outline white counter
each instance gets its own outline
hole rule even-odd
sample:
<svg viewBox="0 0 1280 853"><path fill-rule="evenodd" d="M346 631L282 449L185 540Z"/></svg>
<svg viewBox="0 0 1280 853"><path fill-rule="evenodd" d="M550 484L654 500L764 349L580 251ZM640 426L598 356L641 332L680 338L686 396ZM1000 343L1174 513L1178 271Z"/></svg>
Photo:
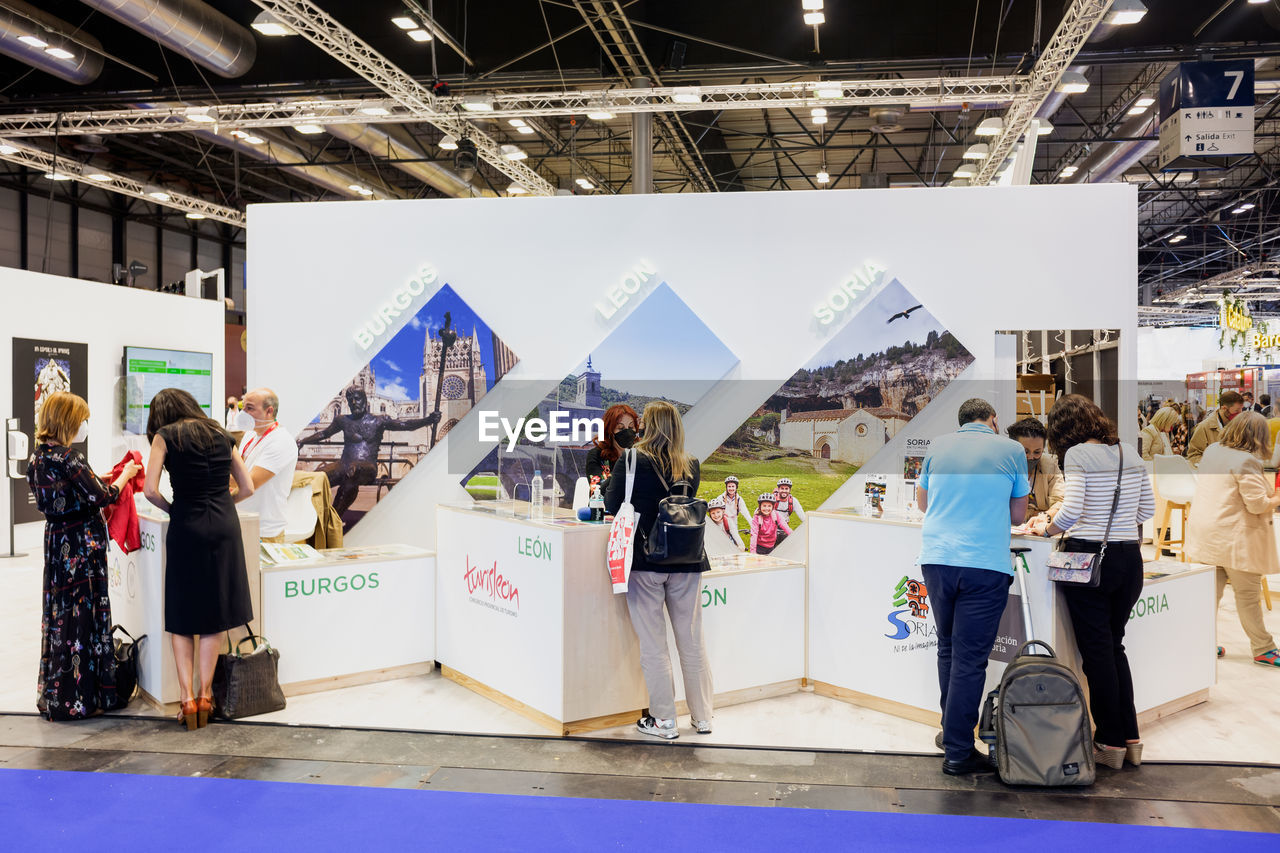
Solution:
<svg viewBox="0 0 1280 853"><path fill-rule="evenodd" d="M852 512L810 512L807 525L809 552L809 675L817 692L930 724L939 723L935 627L931 612L915 616L900 587L902 580L922 580L918 564L922 524L913 521L863 517ZM1214 613L1212 568L1168 560L1146 564L1147 572L1167 573L1164 577L1149 579L1126 635L1140 720L1147 721L1206 700L1214 678ZM1036 637L1051 644L1060 659L1080 670L1070 622L1056 588L1042 568L1053 543L1039 536L1014 536L1012 544L1029 546L1027 585ZM1026 637L1015 581L987 671L987 689L994 687L1008 662Z"/></svg>
<svg viewBox="0 0 1280 853"><path fill-rule="evenodd" d="M280 651L279 678L286 696L422 674L434 670L435 646L435 553L404 544L322 550L318 559L261 565L262 634Z"/></svg>

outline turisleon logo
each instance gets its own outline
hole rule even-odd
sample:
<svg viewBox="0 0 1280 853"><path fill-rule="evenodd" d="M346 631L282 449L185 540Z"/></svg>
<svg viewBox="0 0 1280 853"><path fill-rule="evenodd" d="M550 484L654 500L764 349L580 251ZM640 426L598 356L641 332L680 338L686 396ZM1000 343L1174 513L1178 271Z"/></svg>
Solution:
<svg viewBox="0 0 1280 853"><path fill-rule="evenodd" d="M519 616L520 592L512 579L499 572L497 559L487 568L471 562L468 554L465 559L464 580L469 599L472 602L510 616Z"/></svg>
<svg viewBox="0 0 1280 853"><path fill-rule="evenodd" d="M927 620L929 610L927 586L922 581L904 575L895 586L890 597L893 609L886 617L894 631L883 635L890 640L910 642L895 642L893 652L900 652L936 646L936 627Z"/></svg>

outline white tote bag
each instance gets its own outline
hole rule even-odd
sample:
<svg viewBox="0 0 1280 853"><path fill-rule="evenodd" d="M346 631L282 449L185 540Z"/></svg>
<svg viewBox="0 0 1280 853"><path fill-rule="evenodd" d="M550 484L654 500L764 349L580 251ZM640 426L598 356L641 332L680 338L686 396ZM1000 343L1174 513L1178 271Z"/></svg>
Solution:
<svg viewBox="0 0 1280 853"><path fill-rule="evenodd" d="M631 503L637 459L635 450L626 450L625 455L625 491L624 500L613 519L606 552L608 570L614 593L626 593L633 558L635 531L640 520Z"/></svg>

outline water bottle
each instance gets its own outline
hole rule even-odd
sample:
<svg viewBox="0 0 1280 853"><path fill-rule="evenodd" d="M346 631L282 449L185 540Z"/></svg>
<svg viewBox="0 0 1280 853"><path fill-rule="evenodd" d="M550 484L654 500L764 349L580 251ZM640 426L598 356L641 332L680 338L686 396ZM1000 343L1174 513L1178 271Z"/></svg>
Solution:
<svg viewBox="0 0 1280 853"><path fill-rule="evenodd" d="M542 519L544 497L543 492L544 485L541 471L536 469L530 482L530 519Z"/></svg>

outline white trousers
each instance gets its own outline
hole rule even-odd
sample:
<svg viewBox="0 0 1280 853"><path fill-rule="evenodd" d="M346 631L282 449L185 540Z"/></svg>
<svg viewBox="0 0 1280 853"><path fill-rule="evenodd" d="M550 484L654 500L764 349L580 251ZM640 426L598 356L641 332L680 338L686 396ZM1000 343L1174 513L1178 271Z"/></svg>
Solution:
<svg viewBox="0 0 1280 853"><path fill-rule="evenodd" d="M641 653L641 665L647 688L650 714L658 719L676 719L674 684L666 634L666 621L663 615L664 603L671 622L683 677L686 699L693 719L710 721L712 717L712 676L707 662L702 629L700 592L702 575L697 572L662 573L637 570L628 579L627 603L633 627L637 635Z"/></svg>

